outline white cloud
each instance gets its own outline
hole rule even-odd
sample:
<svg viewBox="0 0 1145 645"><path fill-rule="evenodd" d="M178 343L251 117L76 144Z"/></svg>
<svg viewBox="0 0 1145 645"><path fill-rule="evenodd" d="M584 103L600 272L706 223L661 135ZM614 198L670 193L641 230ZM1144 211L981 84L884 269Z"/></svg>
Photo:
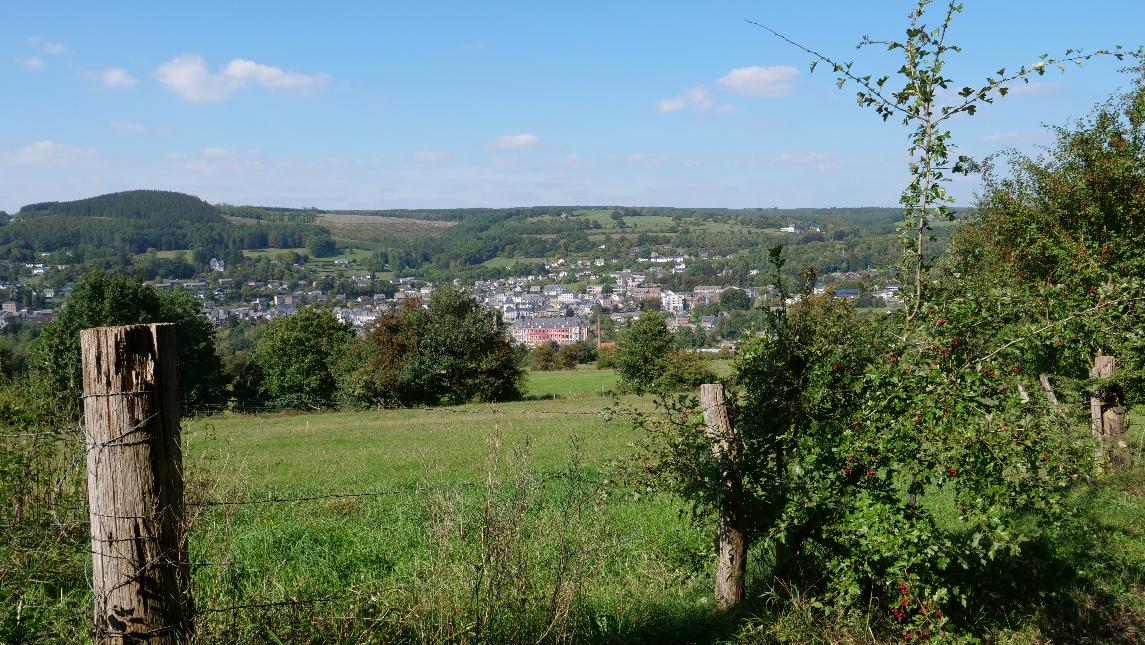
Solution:
<svg viewBox="0 0 1145 645"><path fill-rule="evenodd" d="M220 101L242 84L233 79L210 73L207 69L204 59L197 55L186 55L171 60L158 66L155 73L159 80L183 99L198 102Z"/></svg>
<svg viewBox="0 0 1145 645"><path fill-rule="evenodd" d="M223 70L223 75L244 82L252 82L271 90L284 90L298 92L312 91L323 87L329 80L328 75L320 73L314 74L306 74L295 72L242 59L233 59Z"/></svg>
<svg viewBox="0 0 1145 645"><path fill-rule="evenodd" d="M215 159L232 157L236 154L224 148L216 147L206 147L201 151L201 155L206 158L213 158Z"/></svg>
<svg viewBox="0 0 1145 645"><path fill-rule="evenodd" d="M225 99L233 92L245 86L257 85L269 90L281 90L297 92L312 91L323 87L330 78L325 74L305 74L265 65L242 59L233 59L218 73L210 73L202 56L196 55L183 55L158 66L155 72L157 79L185 100L199 102L211 102Z"/></svg>
<svg viewBox="0 0 1145 645"><path fill-rule="evenodd" d="M651 155L641 152L638 152L627 155L626 160L634 163L638 163L644 165L656 165L667 161L670 157L664 154L658 155Z"/></svg>
<svg viewBox="0 0 1145 645"><path fill-rule="evenodd" d="M534 146L540 143L539 137L533 134L524 133L515 135L504 135L495 138L488 143L488 147L502 149L516 149Z"/></svg>
<svg viewBox="0 0 1145 645"><path fill-rule="evenodd" d="M138 84L138 80L126 70L121 68L110 68L93 74L95 78L104 85L111 88L128 88L133 87Z"/></svg>
<svg viewBox="0 0 1145 645"><path fill-rule="evenodd" d="M97 156L93 149L70 146L56 142L45 140L28 145L0 158L0 164L12 167L74 166L92 162Z"/></svg>
<svg viewBox="0 0 1145 645"><path fill-rule="evenodd" d="M45 64L44 59L34 56L18 59L18 63L22 66L29 69L34 69L43 67Z"/></svg>
<svg viewBox="0 0 1145 645"><path fill-rule="evenodd" d="M257 149L242 153L219 147L204 147L197 158L189 158L179 155L168 155L169 159L176 162L176 167L187 172L213 174L241 173L251 171L264 172L269 166L276 165L273 161L269 163L259 158Z"/></svg>
<svg viewBox="0 0 1145 645"><path fill-rule="evenodd" d="M778 65L766 67L754 66L733 69L717 81L720 86L731 91L750 96L770 98L777 98L787 96L794 91L793 79L798 75L798 70L792 66Z"/></svg>
<svg viewBox="0 0 1145 645"><path fill-rule="evenodd" d="M670 113L679 111L689 106L694 106L704 108L712 107L713 103L710 93L706 88L699 86L693 86L683 93L677 96L662 100L657 103L657 110L664 113Z"/></svg>
<svg viewBox="0 0 1145 645"><path fill-rule="evenodd" d="M838 156L834 154L811 152L802 152L798 153L785 153L756 159L770 164L786 166L811 166L819 170L833 170L838 168Z"/></svg>
<svg viewBox="0 0 1145 645"><path fill-rule="evenodd" d="M58 43L44 41L41 44L42 51L48 54L55 55L60 55L68 52L68 48L62 44Z"/></svg>
<svg viewBox="0 0 1145 645"><path fill-rule="evenodd" d="M448 162L452 159L452 155L448 152L418 151L413 154L414 160L420 163L435 164Z"/></svg>
<svg viewBox="0 0 1145 645"><path fill-rule="evenodd" d="M563 165L571 167L583 167L588 165L589 161L581 155L576 153L570 153L563 158L560 163Z"/></svg>
<svg viewBox="0 0 1145 645"><path fill-rule="evenodd" d="M114 131L122 133L139 134L147 132L147 128L143 124L124 122L112 122L111 127Z"/></svg>

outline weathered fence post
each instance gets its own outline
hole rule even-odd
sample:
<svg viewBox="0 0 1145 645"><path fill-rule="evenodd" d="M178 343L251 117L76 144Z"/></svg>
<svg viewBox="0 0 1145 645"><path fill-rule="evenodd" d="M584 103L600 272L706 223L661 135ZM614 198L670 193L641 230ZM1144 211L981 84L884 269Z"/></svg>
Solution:
<svg viewBox="0 0 1145 645"><path fill-rule="evenodd" d="M85 425L93 562L94 642L99 645L129 643L180 643L190 641L192 612L185 533L176 364L175 327L169 323L88 329L81 332Z"/></svg>
<svg viewBox="0 0 1145 645"><path fill-rule="evenodd" d="M1108 450L1111 461L1115 464L1123 463L1127 458L1127 449L1126 432L1127 426L1125 409L1116 390L1096 391L1090 399L1092 429L1095 437L1102 445L1102 450ZM1118 366L1115 357L1100 355L1095 358L1090 374L1091 379L1107 379L1115 375Z"/></svg>
<svg viewBox="0 0 1145 645"><path fill-rule="evenodd" d="M715 584L715 594L718 607L726 609L739 604L743 601L748 547L747 528L742 506L742 479L738 467L738 448L734 430L731 425L724 398L724 387L720 384L702 384L700 388L700 399L704 417L705 432L710 442L712 453L719 465L722 491L719 506L718 533L719 543L719 556Z"/></svg>

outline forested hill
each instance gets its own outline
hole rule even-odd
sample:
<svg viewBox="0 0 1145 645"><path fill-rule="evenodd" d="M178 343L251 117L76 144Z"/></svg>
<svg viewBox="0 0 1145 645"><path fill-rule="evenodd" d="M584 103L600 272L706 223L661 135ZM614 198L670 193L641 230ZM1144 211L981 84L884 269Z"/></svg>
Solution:
<svg viewBox="0 0 1145 645"><path fill-rule="evenodd" d="M211 204L195 196L170 191L134 190L65 202L46 202L24 206L6 223L0 222L0 263L44 262L84 270L93 267L130 271L145 277L182 277L209 270L211 258L223 259L228 267L239 267L263 249L304 250L313 258L351 252L369 270L417 273L434 279L479 278L536 267L547 258L615 258L623 261L652 254L729 258L723 265L704 269L717 273L733 262L745 270L767 266L766 249L783 244L792 267L815 266L821 273L890 266L899 252L893 229L902 216L898 208L835 208L821 209L546 206L503 208L361 210L357 211ZM936 229L941 243L950 231Z"/></svg>
<svg viewBox="0 0 1145 645"><path fill-rule="evenodd" d="M112 218L118 219L145 220L159 226L181 223L222 223L224 220L218 208L195 196L169 191L147 190L134 190L107 194L69 202L47 202L28 205L21 208L18 214L19 218L48 215Z"/></svg>
<svg viewBox="0 0 1145 645"><path fill-rule="evenodd" d="M232 262L241 262L243 250L251 249L303 247L314 237L329 236L326 230L312 224L249 221L242 223L229 222L220 208L194 196L170 191L137 190L109 194L68 202L47 202L23 206L8 223L0 227L0 260L27 262L47 254L66 253L68 265L101 266L112 270L132 265L132 256L153 249L160 251L190 250L195 269L203 269L213 256Z"/></svg>

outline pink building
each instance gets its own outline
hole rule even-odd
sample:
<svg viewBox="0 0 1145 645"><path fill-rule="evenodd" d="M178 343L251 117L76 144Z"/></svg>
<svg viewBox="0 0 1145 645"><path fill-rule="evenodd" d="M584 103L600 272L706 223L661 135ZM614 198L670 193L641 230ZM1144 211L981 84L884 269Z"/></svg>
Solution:
<svg viewBox="0 0 1145 645"><path fill-rule="evenodd" d="M588 325L585 319L579 316L564 318L531 318L519 319L514 322L511 329L511 335L516 342L531 347L550 342L555 342L559 345L565 345L570 344L588 339Z"/></svg>

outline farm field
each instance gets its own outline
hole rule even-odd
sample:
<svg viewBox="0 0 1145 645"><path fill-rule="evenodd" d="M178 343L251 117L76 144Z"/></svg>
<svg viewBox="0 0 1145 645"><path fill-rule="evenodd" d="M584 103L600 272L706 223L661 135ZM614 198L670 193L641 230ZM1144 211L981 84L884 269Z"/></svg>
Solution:
<svg viewBox="0 0 1145 645"><path fill-rule="evenodd" d="M578 398L597 396L602 392L614 389L619 379L614 369L600 370L584 366L574 370L563 370L543 372L529 372L526 382L526 395L530 398L551 398L555 397Z"/></svg>
<svg viewBox="0 0 1145 645"><path fill-rule="evenodd" d="M557 471L567 464L573 435L582 441L586 469L595 471L628 453L627 445L636 437L623 419L606 420L600 413L613 400L602 397L581 398L470 405L440 408L300 414L220 415L190 420L185 431L188 452L205 463L223 461L229 465L221 483L239 484L253 494L347 492L416 485L420 483L468 480L481 476L481 458L495 434L508 446L530 440L530 468L539 471ZM565 378L548 380L548 388L566 390L586 381ZM647 408L649 401L625 396L623 403ZM548 373L562 378L568 373Z"/></svg>
<svg viewBox="0 0 1145 645"><path fill-rule="evenodd" d="M410 239L422 235L436 235L455 225L454 221L428 220L359 214L339 213L325 213L318 216L316 223L327 228L335 239L348 243L367 243L395 239Z"/></svg>
<svg viewBox="0 0 1145 645"><path fill-rule="evenodd" d="M546 262L546 258L536 257L508 258L510 257L495 257L480 263L484 266L496 268L503 267L511 267L518 264L540 264Z"/></svg>
<svg viewBox="0 0 1145 645"><path fill-rule="evenodd" d="M544 389L581 390L581 397L426 409L255 416L225 415L188 420L185 431L190 504L219 503L204 510L191 531L191 560L204 564L194 572L195 601L204 607L274 605L277 609L253 608L217 617L208 612L202 626L207 634L231 633L237 620L237 642L302 641L307 629L334 630L333 642L421 642L434 630L447 630L442 617L419 605L427 594L453 593L461 603L481 564L480 539L514 540L513 535L490 535L489 513L503 514L526 530L532 567L529 585L553 584L552 554L561 550L561 526L573 519L576 531L563 534L578 545L573 557L590 577L581 591L597 622L576 627L590 641L618 638L627 642L697 642L733 626L712 609L709 571L711 536L682 516L683 504L664 495L634 499L602 482L613 476L613 465L630 454L638 437L627 417L601 414L615 400L589 394L587 389L616 378L612 371L578 370L544 374ZM309 618L299 625L297 613L278 609L277 603L314 598L336 598L304 609ZM505 494L526 497L527 512L514 516L512 506L489 505ZM618 401L626 407L650 411L649 399L625 396ZM437 534L444 522L455 533ZM418 616L399 615L404 611L424 611ZM338 623L348 615L361 622Z"/></svg>

